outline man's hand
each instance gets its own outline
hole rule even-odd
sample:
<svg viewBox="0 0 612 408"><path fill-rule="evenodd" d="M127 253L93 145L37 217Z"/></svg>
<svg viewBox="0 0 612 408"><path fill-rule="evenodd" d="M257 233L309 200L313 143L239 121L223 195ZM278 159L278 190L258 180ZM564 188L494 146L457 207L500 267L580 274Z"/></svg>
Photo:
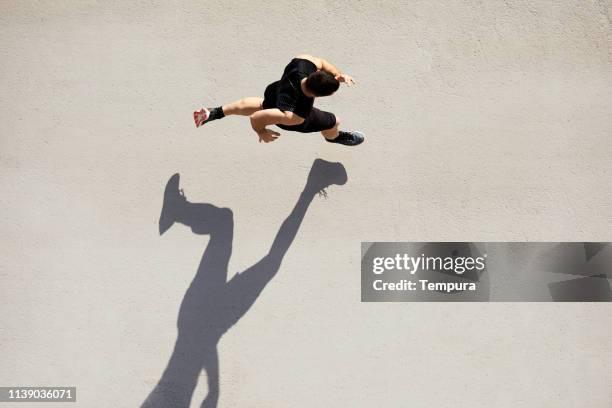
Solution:
<svg viewBox="0 0 612 408"><path fill-rule="evenodd" d="M285 112L273 107L272 109L264 109L253 113L250 117L251 125L254 131L258 134L260 142L268 143L274 141L280 135L278 132L272 131L265 127L269 125L280 124L290 126L297 125L304 122L305 120L292 112Z"/></svg>
<svg viewBox="0 0 612 408"><path fill-rule="evenodd" d="M280 133L264 128L264 129L260 131L256 131L259 137L259 142L269 143L277 139L280 134Z"/></svg>
<svg viewBox="0 0 612 408"><path fill-rule="evenodd" d="M342 83L343 82L347 84L349 86L355 85L356 84L354 80L350 75L340 73L342 74L339 74L335 75L335 79Z"/></svg>

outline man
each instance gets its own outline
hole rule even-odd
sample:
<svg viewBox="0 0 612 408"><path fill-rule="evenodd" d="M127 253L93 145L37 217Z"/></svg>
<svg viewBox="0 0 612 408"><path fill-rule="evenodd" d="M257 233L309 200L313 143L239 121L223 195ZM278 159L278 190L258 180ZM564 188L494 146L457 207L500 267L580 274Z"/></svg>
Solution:
<svg viewBox="0 0 612 408"><path fill-rule="evenodd" d="M339 129L340 121L333 113L322 111L313 106L315 98L331 95L338 90L341 82L350 86L356 83L352 77L342 73L333 65L324 59L302 54L293 59L286 67L280 80L268 85L264 93L264 98L256 97L249 97L215 108L204 108L193 113L196 127L229 115L249 116L253 130L258 134L260 142L268 143L277 139L280 134L266 127L270 125L275 125L285 130L305 133L320 132L327 142L353 146L364 142L364 134L357 131L344 131Z"/></svg>

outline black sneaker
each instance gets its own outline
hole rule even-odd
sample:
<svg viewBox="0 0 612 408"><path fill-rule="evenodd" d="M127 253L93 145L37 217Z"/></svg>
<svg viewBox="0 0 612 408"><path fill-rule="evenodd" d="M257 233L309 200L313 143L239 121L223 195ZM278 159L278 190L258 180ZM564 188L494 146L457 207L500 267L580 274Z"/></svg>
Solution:
<svg viewBox="0 0 612 408"><path fill-rule="evenodd" d="M340 131L338 136L334 140L326 139L327 142L333 143L337 143L349 146L355 146L361 144L364 140L364 133L357 131Z"/></svg>

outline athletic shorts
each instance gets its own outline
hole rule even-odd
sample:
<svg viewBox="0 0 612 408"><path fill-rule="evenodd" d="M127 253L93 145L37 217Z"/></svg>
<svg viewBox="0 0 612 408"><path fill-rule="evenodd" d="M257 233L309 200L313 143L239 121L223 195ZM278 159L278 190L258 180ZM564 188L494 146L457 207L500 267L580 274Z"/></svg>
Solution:
<svg viewBox="0 0 612 408"><path fill-rule="evenodd" d="M289 126L280 124L275 125L280 128L288 131L292 131L304 133L317 132L333 128L336 124L336 118L334 114L313 107L308 116L304 118L304 122L298 125ZM265 109L269 109L276 108L276 97L277 83L272 83L266 89L264 95L264 100L262 106Z"/></svg>

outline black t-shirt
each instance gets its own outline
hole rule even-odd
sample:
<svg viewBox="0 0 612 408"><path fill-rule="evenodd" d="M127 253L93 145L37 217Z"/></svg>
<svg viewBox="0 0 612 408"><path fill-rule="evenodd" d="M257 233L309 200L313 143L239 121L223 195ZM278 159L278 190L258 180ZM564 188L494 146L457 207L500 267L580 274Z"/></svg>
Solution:
<svg viewBox="0 0 612 408"><path fill-rule="evenodd" d="M275 106L282 111L290 111L303 118L307 118L313 106L314 98L308 97L301 91L301 80L317 70L317 66L311 61L304 59L295 58L286 66L281 79L277 84L276 101Z"/></svg>

